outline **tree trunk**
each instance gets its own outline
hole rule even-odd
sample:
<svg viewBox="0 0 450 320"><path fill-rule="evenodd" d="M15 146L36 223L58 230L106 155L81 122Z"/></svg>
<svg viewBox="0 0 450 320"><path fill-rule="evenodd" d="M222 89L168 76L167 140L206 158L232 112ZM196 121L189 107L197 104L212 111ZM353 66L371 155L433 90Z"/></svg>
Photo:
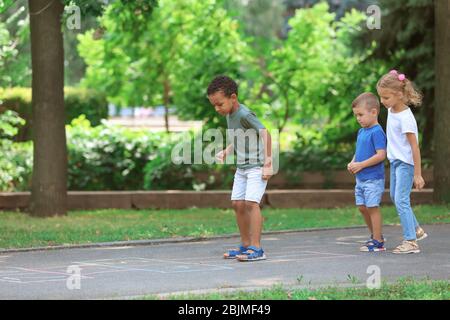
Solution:
<svg viewBox="0 0 450 320"><path fill-rule="evenodd" d="M67 154L65 124L64 97L64 60L63 39L61 22L64 6L60 0L29 0L31 42L32 64L32 107L34 154L32 184L32 190L30 208L31 215L41 217L59 215L65 215L67 211Z"/></svg>
<svg viewBox="0 0 450 320"><path fill-rule="evenodd" d="M422 103L423 108L420 108L421 117L426 120L423 125L422 136L421 155L422 157L431 158L433 153L432 154L432 149L434 133L434 115L435 107L434 94L433 90L427 90L427 92L423 92L424 96L424 99Z"/></svg>
<svg viewBox="0 0 450 320"><path fill-rule="evenodd" d="M170 94L170 85L167 79L164 82L164 92L163 97L165 113L164 112L165 122L165 128L167 133L171 132L170 131L169 124L169 114Z"/></svg>
<svg viewBox="0 0 450 320"><path fill-rule="evenodd" d="M435 0L436 43L436 92L435 129L434 135L435 139L434 152L434 199L438 202L450 203L450 168L448 163L450 158L450 64L450 0Z"/></svg>

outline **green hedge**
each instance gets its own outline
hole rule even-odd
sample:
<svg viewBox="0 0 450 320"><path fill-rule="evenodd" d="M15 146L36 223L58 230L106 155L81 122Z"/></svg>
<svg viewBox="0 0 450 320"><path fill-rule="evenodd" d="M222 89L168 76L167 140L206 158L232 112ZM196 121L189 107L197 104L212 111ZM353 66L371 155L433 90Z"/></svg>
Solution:
<svg viewBox="0 0 450 320"><path fill-rule="evenodd" d="M31 191L31 182L33 162L33 151L32 142L0 143L0 152L2 156L0 159L0 192Z"/></svg>
<svg viewBox="0 0 450 320"><path fill-rule="evenodd" d="M152 190L175 189L188 190L227 189L231 187L233 169L228 166L200 165L176 165L171 162L171 149L181 140L180 134L171 134L142 130L138 131L112 125L100 125L93 128L85 116L80 116L67 126L68 164L68 190L83 190L87 191L110 190ZM30 191L31 180L33 149L32 142L20 143L7 141L7 149L2 148L4 166L0 166L0 191Z"/></svg>
<svg viewBox="0 0 450 320"><path fill-rule="evenodd" d="M201 191L206 190L229 189L231 188L234 175L235 165L195 164L173 164L171 157L173 147L185 138L179 134L177 134L178 139L175 138L175 142L170 142L159 146L158 151L153 159L147 163L144 169L144 184L143 186L145 190L192 190ZM194 146L194 135L190 136L191 141L190 145ZM194 160L194 151L192 147L191 152L191 160ZM209 142L203 142L203 151L206 146Z"/></svg>
<svg viewBox="0 0 450 320"><path fill-rule="evenodd" d="M100 124L102 119L108 118L108 104L105 96L93 90L81 88L67 87L64 90L65 99L66 121L66 125L82 114L86 115L87 119L95 126ZM32 115L31 96L31 88L26 88L17 87L13 88L0 89L0 113L10 110L17 112L21 118L25 119L25 125L20 127L18 133L15 138L16 141L26 141L31 140Z"/></svg>
<svg viewBox="0 0 450 320"><path fill-rule="evenodd" d="M69 190L141 190L143 186L143 170L147 162L156 156L158 146L163 144L169 137L164 133L149 133L145 131L134 131L122 127L110 125L101 125L93 127L83 115L73 121L71 126L67 126L69 185Z"/></svg>
<svg viewBox="0 0 450 320"><path fill-rule="evenodd" d="M230 183L230 181L223 181L212 177L215 176L222 176L218 167L206 165L174 165L171 160L171 150L181 139L180 134L169 134L162 132L150 132L146 130L132 130L122 127L111 125L102 125L92 128L87 120L82 116L73 121L71 126L67 126L69 161L69 190L161 190L170 189L199 190L220 188L222 183ZM201 173L198 177L195 173Z"/></svg>
<svg viewBox="0 0 450 320"><path fill-rule="evenodd" d="M30 187L29 182L30 182L32 166L32 149L31 142L19 143L12 143L11 138L16 135L18 130L17 127L24 123L23 119L19 118L16 112L9 110L0 114L0 191L9 191L28 190Z"/></svg>
<svg viewBox="0 0 450 320"><path fill-rule="evenodd" d="M197 190L231 189L235 166L211 165L204 164L198 165L176 165L172 163L171 152L175 145L185 138L179 134L170 134L141 130L137 131L117 126L103 124L93 128L85 116L80 116L67 126L68 162L68 190L164 190L168 189ZM280 170L286 173L295 180L299 174L305 171L322 171L345 168L353 155L353 146L325 146L314 136L306 140L298 136L293 149L280 154ZM3 187L7 186L7 191L22 191L29 190L31 177L32 153L32 144L13 143L5 154L4 162L9 164L9 170L0 174L4 178ZM195 145L191 134L191 146ZM193 160L193 149L191 156Z"/></svg>
<svg viewBox="0 0 450 320"><path fill-rule="evenodd" d="M175 165L171 159L171 151L185 137L179 134L169 134L162 132L150 132L146 130L133 130L122 127L102 124L93 128L85 116L80 116L67 126L68 164L68 190L96 191L101 190L164 190L168 189L191 190L199 190L230 189L232 185L234 166L212 165ZM280 153L280 172L284 172L288 179L297 182L301 173L311 171L343 170L354 155L354 144L324 144L318 135L305 138L298 134L292 149ZM0 191L30 191L33 149L32 142L22 143L14 143L8 139L0 139ZM14 135L13 125L17 123L12 114L0 114L0 138ZM190 138L192 147L194 138L191 133Z"/></svg>
<svg viewBox="0 0 450 320"><path fill-rule="evenodd" d="M326 143L319 133L314 133L307 137L303 136L302 134L296 133L296 138L292 150L286 151L280 154L280 167L282 168L291 176L295 177L299 173L311 171L318 171L325 172L331 170L344 170L347 168L347 164L352 160L355 151L356 139L354 143Z"/></svg>

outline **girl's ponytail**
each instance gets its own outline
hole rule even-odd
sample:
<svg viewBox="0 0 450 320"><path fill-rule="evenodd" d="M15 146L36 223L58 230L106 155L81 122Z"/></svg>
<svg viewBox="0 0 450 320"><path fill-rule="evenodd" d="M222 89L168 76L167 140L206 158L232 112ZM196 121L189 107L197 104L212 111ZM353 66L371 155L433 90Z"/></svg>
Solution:
<svg viewBox="0 0 450 320"><path fill-rule="evenodd" d="M405 95L407 100L407 104L415 107L419 107L422 103L423 97L422 93L421 93L416 89L414 85L409 79L405 79L404 94Z"/></svg>
<svg viewBox="0 0 450 320"><path fill-rule="evenodd" d="M399 74L396 70L392 70L387 74L386 74L379 80L377 84L377 88L384 88L402 92L405 97L405 104L408 105L417 107L422 104L423 96L416 88L412 81L406 78L405 74Z"/></svg>

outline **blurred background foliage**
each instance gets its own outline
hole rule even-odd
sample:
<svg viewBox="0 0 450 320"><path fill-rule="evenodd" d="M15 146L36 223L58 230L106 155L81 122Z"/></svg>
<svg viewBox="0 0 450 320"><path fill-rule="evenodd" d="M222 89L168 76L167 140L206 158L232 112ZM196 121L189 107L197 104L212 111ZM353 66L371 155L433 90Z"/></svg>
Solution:
<svg viewBox="0 0 450 320"><path fill-rule="evenodd" d="M106 124L108 102L123 107L137 106L150 107L161 105L183 120L201 120L204 128L224 128L226 123L208 102L205 88L216 74L228 74L239 83L239 100L254 110L268 128L281 130L281 171L288 172L341 170L352 157L358 127L351 110L351 101L364 90L376 93L375 85L380 76L391 69L398 69L414 80L425 96L424 105L414 111L418 121L425 166L430 166L433 152L434 68L434 31L433 0L378 1L335 0L208 0L65 1L65 5L78 5L81 10L81 29L64 29L66 103L69 158L69 190L189 189L228 188L229 181L223 178L219 183L216 176L224 175L228 167L201 165L173 166L168 153L181 138L179 134L135 131ZM31 173L32 143L28 141L32 126L29 119L31 74L29 25L27 1L2 1L4 10L0 12L0 160L0 189L4 191L28 190ZM372 4L378 5L382 11L381 30L368 30L366 8ZM382 110L379 121L385 126L386 111ZM184 134L193 139L193 132Z"/></svg>

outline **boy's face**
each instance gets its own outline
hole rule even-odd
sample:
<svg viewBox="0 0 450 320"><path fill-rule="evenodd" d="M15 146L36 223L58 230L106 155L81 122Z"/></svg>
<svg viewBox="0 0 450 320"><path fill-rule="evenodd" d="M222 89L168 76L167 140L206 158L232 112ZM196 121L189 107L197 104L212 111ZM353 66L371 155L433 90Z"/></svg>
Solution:
<svg viewBox="0 0 450 320"><path fill-rule="evenodd" d="M208 96L210 103L214 106L216 111L220 114L224 116L230 113L233 107L233 104L237 101L237 97L236 94L233 94L229 97L225 96L224 92L222 91L218 91Z"/></svg>
<svg viewBox="0 0 450 320"><path fill-rule="evenodd" d="M403 99L402 101L403 96L401 92L397 92L390 89L382 88L378 88L377 91L380 98L382 104L388 109L396 106L403 103Z"/></svg>
<svg viewBox="0 0 450 320"><path fill-rule="evenodd" d="M375 108L369 109L364 106L358 106L354 108L353 107L353 112L359 124L364 128L370 127L377 123L378 113L376 109Z"/></svg>

